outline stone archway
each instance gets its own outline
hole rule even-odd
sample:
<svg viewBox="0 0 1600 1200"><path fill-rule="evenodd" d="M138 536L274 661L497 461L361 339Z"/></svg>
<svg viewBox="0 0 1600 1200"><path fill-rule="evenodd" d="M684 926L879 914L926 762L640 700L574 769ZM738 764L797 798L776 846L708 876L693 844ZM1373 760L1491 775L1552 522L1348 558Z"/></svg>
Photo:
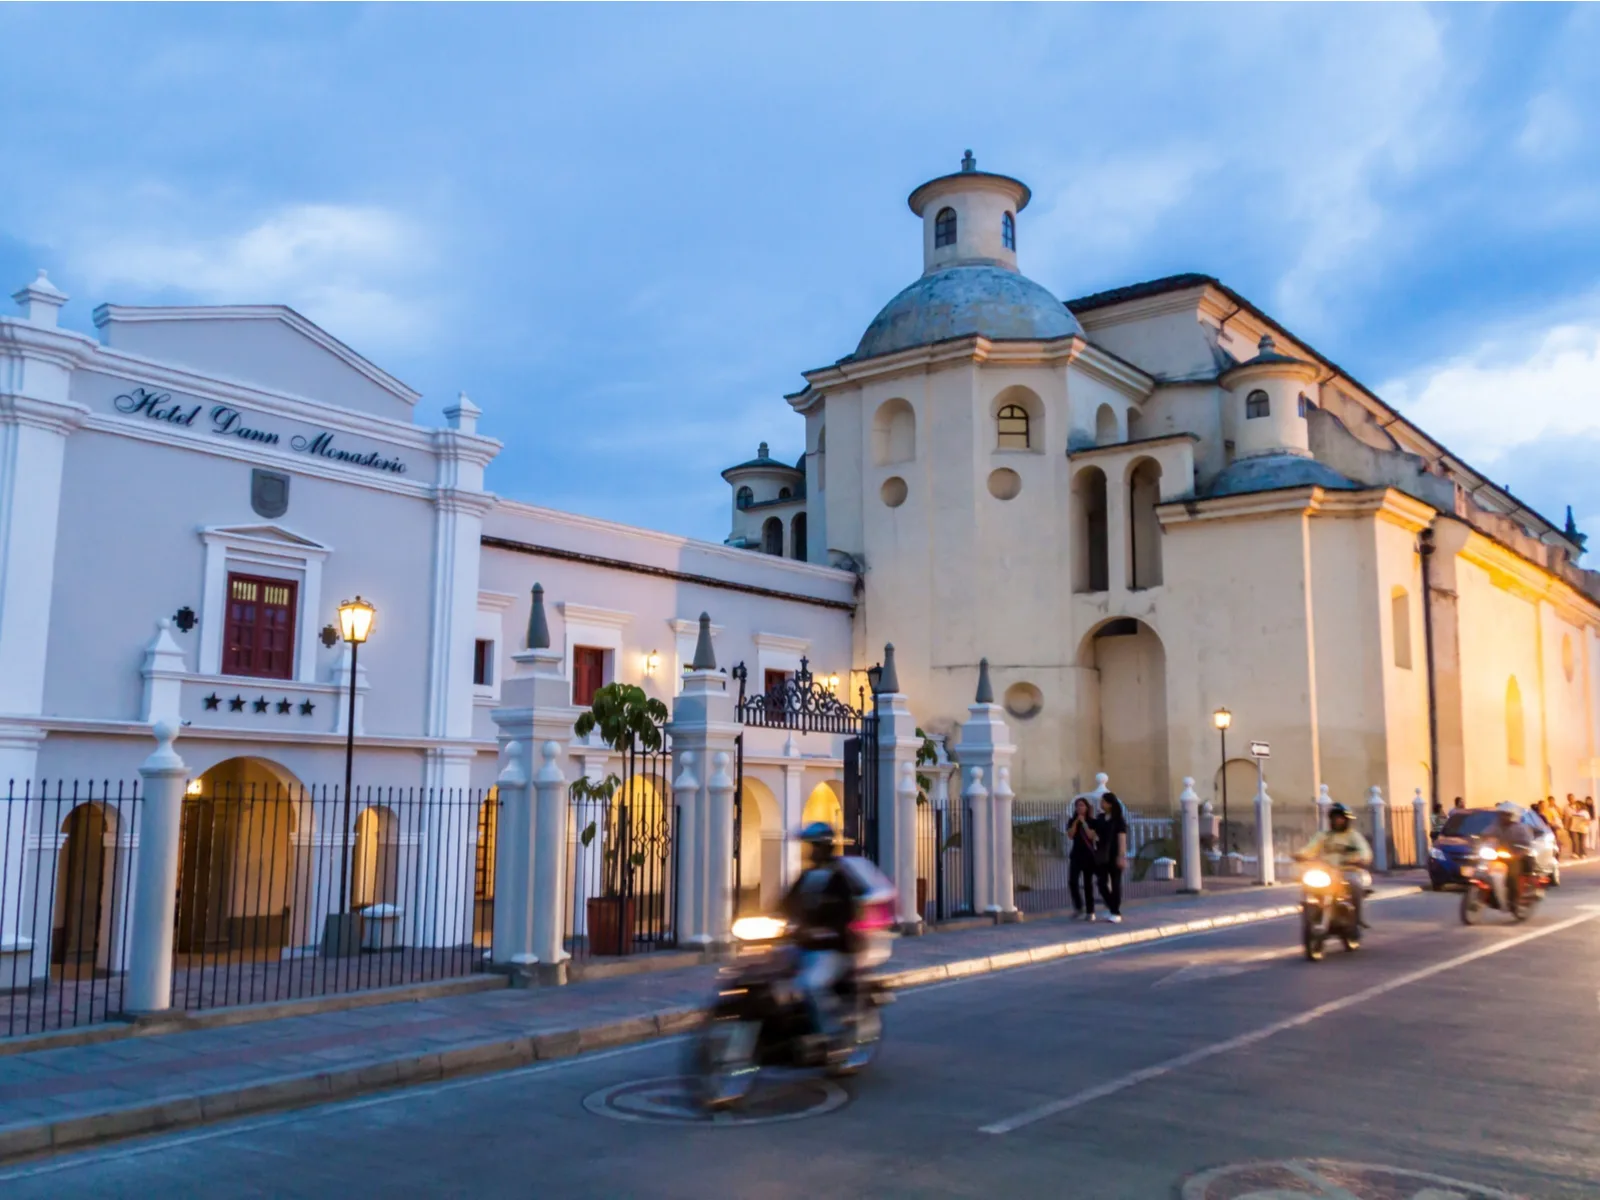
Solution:
<svg viewBox="0 0 1600 1200"><path fill-rule="evenodd" d="M65 978L77 978L109 971L115 892L118 814L98 803L83 803L73 808L60 823L61 841L57 859L49 959Z"/></svg>
<svg viewBox="0 0 1600 1200"><path fill-rule="evenodd" d="M310 829L308 791L289 770L264 758L240 757L221 761L190 783L182 811L175 949L182 954L235 953L275 958L291 940L304 941L311 896L316 892L316 871L301 831Z"/></svg>
<svg viewBox="0 0 1600 1200"><path fill-rule="evenodd" d="M748 774L743 778L739 804L740 853L738 912L747 914L772 912L782 899L784 874L783 867L784 837L781 805L772 790L758 779Z"/></svg>
<svg viewBox="0 0 1600 1200"><path fill-rule="evenodd" d="M801 821L802 827L818 821L828 824L836 830L842 831L844 822L842 794L843 782L825 781L817 784L808 795L802 808Z"/></svg>
<svg viewBox="0 0 1600 1200"><path fill-rule="evenodd" d="M1080 647L1078 665L1084 669L1088 692L1080 709L1093 719L1083 748L1093 762L1083 764L1082 776L1086 781L1102 770L1110 776L1110 787L1131 811L1142 813L1167 813L1173 806L1168 769L1168 740L1165 650L1159 636L1151 626L1133 617L1106 620L1089 633Z"/></svg>

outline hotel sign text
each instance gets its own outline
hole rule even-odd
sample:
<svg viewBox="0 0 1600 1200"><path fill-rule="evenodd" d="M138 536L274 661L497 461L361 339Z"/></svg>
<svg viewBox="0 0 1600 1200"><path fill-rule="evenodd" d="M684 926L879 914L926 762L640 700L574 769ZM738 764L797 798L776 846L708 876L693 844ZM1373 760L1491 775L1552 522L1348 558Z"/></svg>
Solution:
<svg viewBox="0 0 1600 1200"><path fill-rule="evenodd" d="M187 429L197 429L222 437L233 438L261 445L284 446L291 451L324 460L396 474L407 473L406 463L381 452L346 448L335 445L335 434L325 430L307 434L284 435L251 425L247 413L228 405L196 403L176 400L171 393L136 387L114 398L113 403L117 412Z"/></svg>

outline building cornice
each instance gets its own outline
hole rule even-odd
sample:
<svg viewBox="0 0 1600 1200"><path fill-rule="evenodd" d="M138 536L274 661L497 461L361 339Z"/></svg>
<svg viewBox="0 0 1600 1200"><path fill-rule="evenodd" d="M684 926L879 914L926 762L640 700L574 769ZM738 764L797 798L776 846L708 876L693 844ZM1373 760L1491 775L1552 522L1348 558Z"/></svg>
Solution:
<svg viewBox="0 0 1600 1200"><path fill-rule="evenodd" d="M95 718L54 716L28 716L0 714L0 739L15 731L41 730L47 733L99 734L137 738L152 742L151 726L148 722ZM347 742L345 733L238 729L206 726L183 725L178 744L188 740L221 741L280 744L287 747L308 746L343 748ZM497 753L499 744L495 740L405 736L362 733L359 740L364 748L405 749L430 749L456 747L476 753ZM294 685L301 690L312 690L318 685Z"/></svg>
<svg viewBox="0 0 1600 1200"><path fill-rule="evenodd" d="M779 653L804 654L808 652L812 643L810 639L779 634L756 632L751 639L758 649L764 649Z"/></svg>
<svg viewBox="0 0 1600 1200"><path fill-rule="evenodd" d="M1490 575L1492 582L1528 600L1545 602L1575 618L1576 622L1593 628L1600 624L1600 604L1564 580L1525 558L1513 549L1484 534L1465 522L1461 522L1467 530L1467 536L1457 554L1462 559L1480 568Z"/></svg>
<svg viewBox="0 0 1600 1200"><path fill-rule="evenodd" d="M38 429L64 436L83 426L91 414L87 407L77 403L45 400L17 394L0 394L0 424L14 424Z"/></svg>
<svg viewBox="0 0 1600 1200"><path fill-rule="evenodd" d="M1074 314L1087 331L1195 310L1208 303L1211 285L1200 283L1185 288L1127 301L1123 303Z"/></svg>
<svg viewBox="0 0 1600 1200"><path fill-rule="evenodd" d="M506 611L521 598L515 594L486 590L479 590L477 607L481 611Z"/></svg>
<svg viewBox="0 0 1600 1200"><path fill-rule="evenodd" d="M1129 452L1185 443L1195 444L1201 440L1198 434L1187 432L1172 434L1069 450L1066 457L1073 462L1112 457Z"/></svg>
<svg viewBox="0 0 1600 1200"><path fill-rule="evenodd" d="M614 610L580 604L567 601L559 601L556 606L568 622L589 626L621 630L632 622L634 614L623 610Z"/></svg>

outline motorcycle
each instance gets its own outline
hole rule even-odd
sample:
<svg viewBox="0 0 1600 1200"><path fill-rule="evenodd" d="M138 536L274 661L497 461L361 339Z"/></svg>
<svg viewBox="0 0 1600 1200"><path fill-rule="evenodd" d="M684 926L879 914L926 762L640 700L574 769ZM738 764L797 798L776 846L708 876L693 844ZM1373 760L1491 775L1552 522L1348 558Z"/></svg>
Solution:
<svg viewBox="0 0 1600 1200"><path fill-rule="evenodd" d="M823 1069L835 1077L854 1075L875 1059L884 1032L880 1009L892 1001L891 991L871 970L888 961L894 921L894 893L875 888L862 898L852 929L861 948L835 987L840 1005L840 1033L831 1039L821 1036L796 978L801 952L787 941L788 925L772 917L746 917L733 922L732 933L740 948L739 960L721 972L719 995L707 1020L690 1045L687 1073L701 1105L709 1110L735 1107L751 1093L762 1070L773 1068Z"/></svg>
<svg viewBox="0 0 1600 1200"><path fill-rule="evenodd" d="M1486 907L1508 912L1517 922L1526 921L1543 898L1548 881L1530 855L1527 868L1519 874L1515 895L1508 890L1509 867L1513 852L1491 843L1479 846L1474 857L1462 869L1466 885L1461 901L1460 918L1464 924L1475 924Z"/></svg>
<svg viewBox="0 0 1600 1200"><path fill-rule="evenodd" d="M1347 951L1357 950L1361 943L1361 931L1351 890L1352 886L1341 867L1312 862L1302 874L1302 939L1305 957L1313 962L1322 960L1324 943L1331 937L1340 937Z"/></svg>

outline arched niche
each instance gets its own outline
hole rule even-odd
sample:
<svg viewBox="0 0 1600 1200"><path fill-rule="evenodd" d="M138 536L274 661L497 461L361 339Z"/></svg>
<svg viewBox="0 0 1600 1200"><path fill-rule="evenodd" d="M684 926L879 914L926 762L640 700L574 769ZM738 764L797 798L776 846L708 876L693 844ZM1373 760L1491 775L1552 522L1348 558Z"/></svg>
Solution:
<svg viewBox="0 0 1600 1200"><path fill-rule="evenodd" d="M1132 464L1127 474L1128 499L1128 549L1129 587L1136 590L1160 586L1162 582L1162 560L1161 531L1155 508L1160 502L1162 467L1152 458L1142 458Z"/></svg>
<svg viewBox="0 0 1600 1200"><path fill-rule="evenodd" d="M762 553L778 557L783 557L784 529L784 523L780 517L774 516L766 519L763 525L762 536Z"/></svg>
<svg viewBox="0 0 1600 1200"><path fill-rule="evenodd" d="M66 813L59 826L61 837L53 876L55 889L51 923L50 962L63 980L84 979L106 974L110 968L110 954L117 921L118 895L127 896L126 861L117 863L121 817L115 809L97 802L78 804Z"/></svg>
<svg viewBox="0 0 1600 1200"><path fill-rule="evenodd" d="M1075 592L1085 593L1105 592L1109 587L1109 559L1107 481L1104 471L1094 465L1081 468L1074 476L1072 488L1072 530L1073 586Z"/></svg>
<svg viewBox="0 0 1600 1200"><path fill-rule="evenodd" d="M747 774L743 779L739 798L739 912L743 914L768 913L774 911L782 898L784 835L781 806L776 796L764 782Z"/></svg>
<svg viewBox="0 0 1600 1200"><path fill-rule="evenodd" d="M916 415L909 401L898 397L887 400L880 404L874 414L872 430L872 450L874 463L880 466L912 461L916 453Z"/></svg>
<svg viewBox="0 0 1600 1200"><path fill-rule="evenodd" d="M1095 445L1103 446L1117 443L1123 440L1118 414L1112 405L1103 402L1097 410L1095 420Z"/></svg>
<svg viewBox="0 0 1600 1200"><path fill-rule="evenodd" d="M1169 791L1166 659L1163 641L1152 626L1133 617L1119 617L1100 622L1079 646L1078 665L1086 671L1091 695L1083 697L1092 724L1086 747L1095 761L1082 764L1082 778L1089 779L1100 770L1110 775L1110 786L1129 809L1141 813L1166 813L1175 801Z"/></svg>
<svg viewBox="0 0 1600 1200"><path fill-rule="evenodd" d="M794 559L800 561L807 561L808 555L808 522L806 513L802 512L797 514L792 518L790 538L791 554Z"/></svg>

